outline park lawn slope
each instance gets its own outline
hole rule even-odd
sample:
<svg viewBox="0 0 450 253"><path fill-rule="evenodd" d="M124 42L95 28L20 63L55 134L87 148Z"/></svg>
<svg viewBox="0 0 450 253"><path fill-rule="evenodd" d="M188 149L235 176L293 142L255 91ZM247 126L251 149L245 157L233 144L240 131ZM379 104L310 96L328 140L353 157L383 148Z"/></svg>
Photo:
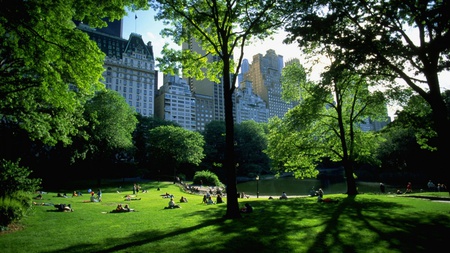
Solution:
<svg viewBox="0 0 450 253"><path fill-rule="evenodd" d="M66 213L54 212L52 206L35 206L30 214L21 221L22 230L0 235L0 243L3 252L175 252L365 252L429 252L446 246L446 240L450 230L450 203L391 195L360 194L355 197L348 197L344 195L326 195L338 203L318 203L316 198L293 198L286 200L259 198L239 199L241 207L248 202L253 206L255 211L250 214L243 214L241 219L229 220L221 219L226 210L226 204L208 205L202 203L202 196L185 193L178 186L171 183L157 183L143 186L150 191L137 194L141 200L125 201L123 197L131 191L117 193L116 189L108 189L103 192L103 201L99 203L82 203L90 198L86 193L81 197L57 198L55 193L47 193L41 202L62 203L72 204L74 211ZM173 194L180 209L164 209L169 200L159 195L166 192ZM120 203L129 205L137 211L128 213L110 213ZM187 196L189 203L178 203L181 196ZM156 191L157 185L162 190Z"/></svg>

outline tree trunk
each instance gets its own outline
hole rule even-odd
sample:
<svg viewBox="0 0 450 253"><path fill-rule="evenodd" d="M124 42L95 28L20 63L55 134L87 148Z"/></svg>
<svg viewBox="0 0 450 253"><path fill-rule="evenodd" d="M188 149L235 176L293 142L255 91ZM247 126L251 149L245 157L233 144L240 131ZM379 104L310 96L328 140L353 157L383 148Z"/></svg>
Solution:
<svg viewBox="0 0 450 253"><path fill-rule="evenodd" d="M345 162L344 165L345 174L346 178L347 188L347 195L352 196L357 195L358 193L355 180L353 174L353 166L347 162Z"/></svg>
<svg viewBox="0 0 450 253"><path fill-rule="evenodd" d="M448 118L448 110L443 100L442 95L438 98L432 98L432 102L430 104L432 108L432 115L435 126L436 131L438 136L436 145L437 147L438 160L435 164L436 168L430 168L435 171L432 172L436 177L441 178L442 182L447 185L450 185L450 175L449 170L447 165L448 157L450 153L450 122Z"/></svg>
<svg viewBox="0 0 450 253"><path fill-rule="evenodd" d="M237 193L236 169L235 165L234 142L234 130L233 107L232 94L233 96L233 90L231 85L229 68L230 64L229 57L224 57L223 62L224 60L223 82L225 110L226 136L226 143L225 158L224 167L226 171L227 177L227 184L226 188L227 194L227 210L224 218L229 219L237 218L241 218L238 202Z"/></svg>

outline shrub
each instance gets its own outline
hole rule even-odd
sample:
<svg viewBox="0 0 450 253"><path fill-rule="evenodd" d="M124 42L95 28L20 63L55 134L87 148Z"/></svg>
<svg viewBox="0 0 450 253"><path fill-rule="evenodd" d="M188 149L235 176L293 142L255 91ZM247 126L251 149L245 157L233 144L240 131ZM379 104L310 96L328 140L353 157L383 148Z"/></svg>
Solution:
<svg viewBox="0 0 450 253"><path fill-rule="evenodd" d="M2 231L11 223L19 220L26 214L27 210L31 207L32 203L30 194L22 191L20 191L15 193L8 197L0 198L0 226Z"/></svg>
<svg viewBox="0 0 450 253"><path fill-rule="evenodd" d="M27 168L19 166L19 161L15 162L4 160L0 161L0 198L10 197L16 192L20 191L31 192L35 192L38 188L41 182L41 179L33 179L29 177L32 171Z"/></svg>
<svg viewBox="0 0 450 253"><path fill-rule="evenodd" d="M24 167L19 167L19 161L14 162L3 160L0 163L0 225L2 230L9 225L9 224L22 218L30 207L32 203L31 194L37 190L42 180L29 178L31 171Z"/></svg>
<svg viewBox="0 0 450 253"><path fill-rule="evenodd" d="M193 181L193 183L199 185L202 183L203 185L212 186L223 186L216 174L213 173L207 170L202 170L204 171L197 171L194 176Z"/></svg>

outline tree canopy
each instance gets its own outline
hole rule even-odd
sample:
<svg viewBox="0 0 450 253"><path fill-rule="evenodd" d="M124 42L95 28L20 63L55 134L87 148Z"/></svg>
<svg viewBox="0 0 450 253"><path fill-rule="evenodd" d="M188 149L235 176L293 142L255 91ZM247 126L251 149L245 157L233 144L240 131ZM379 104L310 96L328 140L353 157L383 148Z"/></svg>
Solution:
<svg viewBox="0 0 450 253"><path fill-rule="evenodd" d="M54 144L59 141L70 143L70 136L76 134L76 128L84 124L79 112L86 97L92 96L95 92L105 87L100 83L104 56L94 41L89 40L87 34L75 28L74 20L82 21L94 27L106 26L105 18L112 20L120 18L126 14L125 7L135 3L139 8L145 6L147 1L139 0L128 0L97 3L98 2L62 1L43 0L45 1L17 1L13 3L6 1L1 1L0 20L0 36L2 43L0 50L0 110L3 120L15 123L27 131L31 139L39 139L49 144Z"/></svg>
<svg viewBox="0 0 450 253"><path fill-rule="evenodd" d="M373 161L372 154L380 141L374 133L362 131L359 125L366 120L385 114L384 96L379 92L370 92L368 82L363 78L345 70L331 71L332 75L325 78L319 83L314 83L307 80L303 67L296 61L284 68L282 74L282 82L283 92L286 98L297 99L299 104L288 112L283 119L273 118L269 124L269 143L267 152L274 163L275 168L281 171L293 172L296 177L313 177L317 175L316 166L326 157L333 161L342 163L345 171L347 183L347 194L352 195L357 194L354 176L354 166L356 161Z"/></svg>
<svg viewBox="0 0 450 253"><path fill-rule="evenodd" d="M296 42L306 53L313 55L328 51L336 61L344 64L348 70L366 74L377 78L382 77L389 82L383 85L393 93L403 89L405 84L429 103L432 110L434 129L440 138L436 145L444 160L450 149L450 134L449 130L450 123L441 94L442 88L439 78L439 74L450 69L450 2L440 0L427 0L423 1L409 0L380 1L376 0L342 0L336 1L314 0L312 1L293 1L289 2L295 12L291 19L286 24L285 29L289 33L286 42ZM444 164L442 159L440 164Z"/></svg>
<svg viewBox="0 0 450 253"><path fill-rule="evenodd" d="M204 141L203 137L200 133L187 130L180 127L172 126L160 126L150 130L149 139L149 148L148 150L152 159L160 161L162 164L160 170L166 173L174 173L173 176L176 177L176 172L179 165L185 163L199 165L204 156Z"/></svg>

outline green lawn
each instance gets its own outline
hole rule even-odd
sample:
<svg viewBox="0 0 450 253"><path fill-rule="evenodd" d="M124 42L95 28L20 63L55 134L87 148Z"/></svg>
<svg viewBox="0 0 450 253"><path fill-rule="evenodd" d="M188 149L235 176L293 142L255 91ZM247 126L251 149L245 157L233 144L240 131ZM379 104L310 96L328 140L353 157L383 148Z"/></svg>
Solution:
<svg viewBox="0 0 450 253"><path fill-rule="evenodd" d="M448 248L450 227L450 202L437 202L423 199L392 195L362 194L350 199L345 195L326 195L340 201L336 203L317 203L315 198L297 198L288 200L253 198L240 200L240 206L249 201L255 210L252 214L243 214L243 219L223 220L227 204L211 205L202 204L202 196L184 193L176 186L170 183L153 183L142 185L150 191L138 194L139 201L124 201L123 197L132 191L117 193L116 188L104 189L102 203L82 203L90 198L86 192L82 197L68 198L57 198L55 193L46 194L41 202L62 203L72 204L74 212L55 212L52 206L37 206L20 222L24 229L0 235L0 252L196 252L394 252L432 252ZM181 205L180 209L163 209L169 201L159 195L166 192L174 194L177 203ZM129 204L137 211L128 213L110 213L120 203ZM189 203L178 203L182 195L188 198ZM448 193L434 193L435 196L448 197ZM161 191L156 191L157 186L161 187Z"/></svg>

